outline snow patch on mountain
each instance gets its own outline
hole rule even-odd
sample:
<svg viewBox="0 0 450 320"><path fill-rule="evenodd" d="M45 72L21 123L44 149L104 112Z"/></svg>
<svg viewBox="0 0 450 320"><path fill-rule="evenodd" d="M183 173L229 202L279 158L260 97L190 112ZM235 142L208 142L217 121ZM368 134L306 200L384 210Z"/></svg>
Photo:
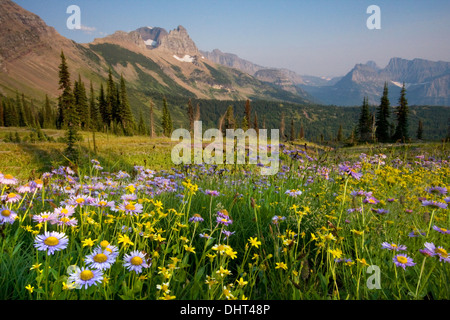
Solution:
<svg viewBox="0 0 450 320"><path fill-rule="evenodd" d="M195 58L189 55L185 55L185 56L181 58L175 55L173 55L174 58L182 62L187 62L191 63L194 62Z"/></svg>

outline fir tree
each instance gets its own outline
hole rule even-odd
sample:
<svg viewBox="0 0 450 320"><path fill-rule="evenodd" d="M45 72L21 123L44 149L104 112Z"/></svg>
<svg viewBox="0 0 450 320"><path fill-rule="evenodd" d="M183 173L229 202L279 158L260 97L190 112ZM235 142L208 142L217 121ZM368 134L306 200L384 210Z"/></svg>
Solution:
<svg viewBox="0 0 450 320"><path fill-rule="evenodd" d="M336 140L339 142L341 142L343 138L343 130L342 125L340 125L338 130Z"/></svg>
<svg viewBox="0 0 450 320"><path fill-rule="evenodd" d="M142 110L140 110L139 115L138 132L141 135L146 135L146 128L143 117Z"/></svg>
<svg viewBox="0 0 450 320"><path fill-rule="evenodd" d="M27 123L23 107L24 97L22 94L22 99L20 99L19 94L16 90L16 104L15 108L18 116L18 126L23 127L27 126Z"/></svg>
<svg viewBox="0 0 450 320"><path fill-rule="evenodd" d="M290 135L290 141L294 141L295 139L295 134L294 121L292 117L291 119Z"/></svg>
<svg viewBox="0 0 450 320"><path fill-rule="evenodd" d="M364 98L362 107L361 108L360 116L358 124L358 127L359 141L363 142L367 142L371 140L372 126L372 119L367 98Z"/></svg>
<svg viewBox="0 0 450 320"><path fill-rule="evenodd" d="M163 134L167 137L169 137L172 133L173 129L173 125L170 113L168 109L167 101L165 97L163 99L163 105L162 122Z"/></svg>
<svg viewBox="0 0 450 320"><path fill-rule="evenodd" d="M104 88L102 83L100 86L100 90L98 100L98 105L100 113L102 120L102 127L108 127L109 125L111 120L109 107L108 102L106 98Z"/></svg>
<svg viewBox="0 0 450 320"><path fill-rule="evenodd" d="M125 81L122 75L121 77L120 84L120 97L119 95L120 102L118 114L118 118L126 135L132 135L135 124L134 119L129 102L127 92Z"/></svg>
<svg viewBox="0 0 450 320"><path fill-rule="evenodd" d="M255 130L257 135L259 135L259 127L257 114L255 111L254 116L253 127Z"/></svg>
<svg viewBox="0 0 450 320"><path fill-rule="evenodd" d="M96 101L92 81L90 83L90 87L89 108L90 118L89 125L90 123L90 128L94 130L100 130L102 127L102 120L99 108L99 105Z"/></svg>
<svg viewBox="0 0 450 320"><path fill-rule="evenodd" d="M154 103L151 99L150 101L150 136L153 138L155 136L154 119L154 113L153 109L154 107Z"/></svg>
<svg viewBox="0 0 450 320"><path fill-rule="evenodd" d="M194 109L192 105L191 99L189 99L188 104L187 114L189 123L189 128L190 132L193 132L194 130L194 117L195 117L194 113Z"/></svg>
<svg viewBox="0 0 450 320"><path fill-rule="evenodd" d="M194 119L196 120L194 121L200 121L201 119L200 105L201 104L197 103L195 115Z"/></svg>
<svg viewBox="0 0 450 320"><path fill-rule="evenodd" d="M251 128L251 106L250 101L248 98L246 101L245 110L245 114L244 116L245 122L243 123L247 125L245 126L243 124L243 129L244 131Z"/></svg>
<svg viewBox="0 0 450 320"><path fill-rule="evenodd" d="M66 59L63 52L61 52L61 63L59 67L59 89L62 90L62 94L59 96L58 103L58 115L57 128L60 129L66 127L68 120L68 116L67 114L72 107L73 103L74 103L73 94L71 86L70 75L67 64Z"/></svg>
<svg viewBox="0 0 450 320"><path fill-rule="evenodd" d="M401 95L399 99L399 105L396 112L397 118L397 124L394 136L394 140L400 140L404 142L409 141L409 132L408 134L409 126L408 122L409 110L408 105L406 97L406 90L404 83L401 91Z"/></svg>
<svg viewBox="0 0 450 320"><path fill-rule="evenodd" d="M280 136L282 141L285 141L286 139L285 132L284 134L285 128L285 119L284 112L281 113L280 122L280 126L279 130Z"/></svg>
<svg viewBox="0 0 450 320"><path fill-rule="evenodd" d="M113 79L111 69L109 69L109 71L106 90L106 100L107 104L105 112L106 119L106 123L109 127L111 124L111 122L115 121L117 116L117 103L116 86Z"/></svg>
<svg viewBox="0 0 450 320"><path fill-rule="evenodd" d="M390 139L390 133L389 135L390 127L389 121L390 113L390 102L388 96L388 86L386 82L385 84L380 104L377 110L376 119L376 137L379 142L388 142Z"/></svg>
<svg viewBox="0 0 450 320"><path fill-rule="evenodd" d="M227 110L225 115L224 122L223 130L222 130L224 135L226 135L226 130L229 129L235 129L236 125L236 123L234 115L234 111L233 106L229 106Z"/></svg>
<svg viewBox="0 0 450 320"><path fill-rule="evenodd" d="M419 120L417 132L417 138L418 140L422 140L423 138L423 125L422 120Z"/></svg>
<svg viewBox="0 0 450 320"><path fill-rule="evenodd" d="M4 127L4 110L3 99L0 98L0 127Z"/></svg>
<svg viewBox="0 0 450 320"><path fill-rule="evenodd" d="M43 123L42 127L47 128L53 128L54 126L54 120L53 122L54 117L50 103L48 95L46 95L45 102L43 109Z"/></svg>
<svg viewBox="0 0 450 320"><path fill-rule="evenodd" d="M81 79L81 77L79 74L78 80L74 84L74 98L76 109L78 116L78 126L81 128L87 128L90 116L89 111L89 106L85 86Z"/></svg>

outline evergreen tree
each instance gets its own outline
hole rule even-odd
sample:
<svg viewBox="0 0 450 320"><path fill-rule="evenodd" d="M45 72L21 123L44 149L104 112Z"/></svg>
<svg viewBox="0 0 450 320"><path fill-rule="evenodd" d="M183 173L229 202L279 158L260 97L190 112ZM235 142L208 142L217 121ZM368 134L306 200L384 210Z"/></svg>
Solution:
<svg viewBox="0 0 450 320"><path fill-rule="evenodd" d="M340 125L338 130L336 140L339 142L341 142L343 138L343 132L342 132L343 130L342 125Z"/></svg>
<svg viewBox="0 0 450 320"><path fill-rule="evenodd" d="M305 135L304 131L304 127L302 123L300 130L299 137L300 139L304 139Z"/></svg>
<svg viewBox="0 0 450 320"><path fill-rule="evenodd" d="M201 119L200 105L201 104L197 103L195 115L194 119L196 120L194 121L200 121Z"/></svg>
<svg viewBox="0 0 450 320"><path fill-rule="evenodd" d="M92 81L90 83L90 88L89 107L90 119L89 124L90 128L94 130L100 130L102 127L102 120L99 108L99 104L96 101Z"/></svg>
<svg viewBox="0 0 450 320"><path fill-rule="evenodd" d="M89 106L85 86L81 79L81 77L79 74L78 80L74 84L74 98L76 109L78 116L78 126L83 129L88 127L89 117L90 117L89 110Z"/></svg>
<svg viewBox="0 0 450 320"><path fill-rule="evenodd" d="M295 134L294 121L292 117L291 119L290 135L290 141L294 141L295 139Z"/></svg>
<svg viewBox="0 0 450 320"><path fill-rule="evenodd" d="M163 133L166 137L170 137L172 133L173 129L173 125L170 113L168 109L167 101L165 97L163 99L163 104L162 123Z"/></svg>
<svg viewBox="0 0 450 320"><path fill-rule="evenodd" d="M285 132L284 134L285 128L285 119L284 112L281 113L280 123L279 134L280 132L281 141L285 141L286 139Z"/></svg>
<svg viewBox="0 0 450 320"><path fill-rule="evenodd" d="M154 119L154 114L153 110L154 106L154 103L151 99L150 101L150 136L153 138L155 136Z"/></svg>
<svg viewBox="0 0 450 320"><path fill-rule="evenodd" d="M236 125L236 123L234 115L234 111L233 106L230 105L227 110L225 115L224 122L223 130L222 130L224 135L226 135L226 130L229 129L235 129Z"/></svg>
<svg viewBox="0 0 450 320"><path fill-rule="evenodd" d="M4 127L4 110L3 99L0 98L0 127Z"/></svg>
<svg viewBox="0 0 450 320"><path fill-rule="evenodd" d="M102 120L102 127L108 127L110 123L111 120L109 107L108 102L106 98L104 88L102 83L100 86L100 90L98 100L98 106Z"/></svg>
<svg viewBox="0 0 450 320"><path fill-rule="evenodd" d="M246 121L243 123L245 123L248 125L243 128L244 131L251 128L251 107L250 100L248 99L246 100L245 111L245 115L244 117Z"/></svg>
<svg viewBox="0 0 450 320"><path fill-rule="evenodd" d="M188 104L187 114L189 123L189 128L190 132L193 132L194 130L194 109L192 105L191 99L189 99Z"/></svg>
<svg viewBox="0 0 450 320"><path fill-rule="evenodd" d="M367 98L364 98L362 107L361 108L360 116L358 124L358 127L359 141L363 142L367 142L371 140L372 117L371 116L369 107L368 100Z"/></svg>
<svg viewBox="0 0 450 320"><path fill-rule="evenodd" d="M259 135L259 127L257 114L255 111L254 116L253 128L255 129L257 135Z"/></svg>
<svg viewBox="0 0 450 320"><path fill-rule="evenodd" d="M110 68L109 71L106 90L106 100L107 104L106 108L105 113L106 118L105 121L108 126L111 126L111 122L115 121L117 118L117 103L116 86L112 76L112 72Z"/></svg>
<svg viewBox="0 0 450 320"><path fill-rule="evenodd" d="M46 95L45 102L43 109L43 116L42 127L45 128L53 128L54 126L54 117L50 103L48 95Z"/></svg>
<svg viewBox="0 0 450 320"><path fill-rule="evenodd" d="M422 140L423 138L423 125L422 120L419 120L417 132L417 138L418 140Z"/></svg>
<svg viewBox="0 0 450 320"><path fill-rule="evenodd" d="M143 117L142 110L140 110L139 115L138 132L141 135L146 135L146 128Z"/></svg>
<svg viewBox="0 0 450 320"><path fill-rule="evenodd" d="M386 81L384 88L383 93L380 104L377 111L376 118L376 137L379 142L387 142L390 140L390 136L389 132L390 128L389 120L390 114L390 102L388 96L388 86Z"/></svg>
<svg viewBox="0 0 450 320"><path fill-rule="evenodd" d="M406 97L406 92L405 85L404 83L401 91L401 95L399 99L399 105L396 112L397 118L397 124L394 136L394 140L400 140L404 142L409 141L409 132L408 134L409 126L408 122L409 110L408 105Z"/></svg>
<svg viewBox="0 0 450 320"><path fill-rule="evenodd" d="M125 81L122 75L121 77L120 84L120 95L119 97L120 101L118 114L118 118L126 135L132 135L135 124L134 119L129 102L127 92Z"/></svg>
<svg viewBox="0 0 450 320"><path fill-rule="evenodd" d="M16 90L16 96L15 107L18 117L18 126L23 127L27 126L27 123L23 107L24 97L22 94L22 99L20 99L19 94Z"/></svg>
<svg viewBox="0 0 450 320"><path fill-rule="evenodd" d="M57 127L58 129L65 128L68 122L68 116L67 114L72 107L73 103L74 103L73 94L71 86L70 75L67 64L66 59L63 52L61 50L61 63L59 67L59 89L62 90L62 94L59 96L58 103L58 116ZM73 114L71 117L73 118Z"/></svg>

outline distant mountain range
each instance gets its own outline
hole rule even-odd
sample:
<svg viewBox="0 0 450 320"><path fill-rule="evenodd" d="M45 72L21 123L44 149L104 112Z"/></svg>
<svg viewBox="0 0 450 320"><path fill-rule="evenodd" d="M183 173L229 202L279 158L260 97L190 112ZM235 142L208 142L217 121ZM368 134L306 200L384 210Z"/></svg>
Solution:
<svg viewBox="0 0 450 320"><path fill-rule="evenodd" d="M170 31L156 27L143 27L131 32L118 31L111 35L97 39L88 44L79 44L60 35L54 28L47 26L43 20L10 0L1 0L0 5L0 21L2 28L0 35L0 93L11 96L17 89L30 97L42 100L44 93L54 97L58 95L58 71L61 49L66 56L73 79L77 79L79 73L84 81L92 81L96 89L105 81L110 67L116 80L122 73L127 82L132 100L140 110L148 103L148 97L167 95L223 100L243 100L247 99L284 101L301 104L360 105L364 97L368 96L371 103L378 104L385 81L389 84L392 104L396 103L401 85L406 83L408 103L420 105L450 105L450 62L434 62L420 59L408 60L394 57L383 70L374 63L358 64L344 77L326 78L302 75L287 69L260 66L230 53L224 53L217 49L209 52L199 50L185 28L180 26Z"/></svg>

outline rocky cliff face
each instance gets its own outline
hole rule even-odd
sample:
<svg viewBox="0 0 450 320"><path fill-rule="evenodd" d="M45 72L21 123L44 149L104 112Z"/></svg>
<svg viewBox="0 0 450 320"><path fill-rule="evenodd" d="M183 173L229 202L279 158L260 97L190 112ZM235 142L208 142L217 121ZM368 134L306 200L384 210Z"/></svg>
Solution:
<svg viewBox="0 0 450 320"><path fill-rule="evenodd" d="M176 55L180 57L184 57L185 55L194 56L199 56L199 51L194 42L189 36L186 29L182 26L178 26L178 28L171 31L166 35L159 38L159 42L158 49L167 51Z"/></svg>
<svg viewBox="0 0 450 320"><path fill-rule="evenodd" d="M58 44L58 42L63 42L67 45L70 41L59 35L54 28L48 26L36 15L25 10L10 0L0 0L0 24L1 28L0 37L0 60L5 61L14 59L37 49Z"/></svg>
<svg viewBox="0 0 450 320"><path fill-rule="evenodd" d="M219 49L214 49L212 52L202 51L201 52L202 55L209 60L215 63L225 66L237 69L248 74L253 75L258 71L266 68L258 65L246 60L241 58L234 54L221 52Z"/></svg>

